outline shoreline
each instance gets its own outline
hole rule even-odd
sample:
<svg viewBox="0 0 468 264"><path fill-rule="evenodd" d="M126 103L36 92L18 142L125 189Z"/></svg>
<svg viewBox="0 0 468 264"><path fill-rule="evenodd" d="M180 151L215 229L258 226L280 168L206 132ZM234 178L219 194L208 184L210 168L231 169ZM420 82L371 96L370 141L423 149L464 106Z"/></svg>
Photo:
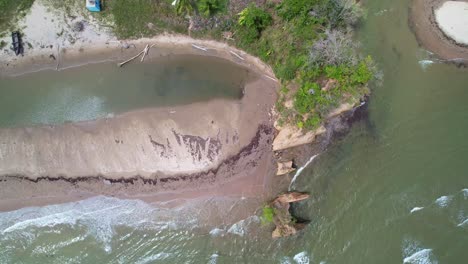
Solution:
<svg viewBox="0 0 468 264"><path fill-rule="evenodd" d="M142 50L147 44L155 46L150 49L145 59L152 60L162 56L175 55L183 55L187 54L194 55L211 56L227 60L235 64L248 68L259 74L263 74L268 79L278 82L270 66L261 61L260 59L225 43L212 40L195 39L185 35L175 34L164 34L149 38L142 38L135 40L96 42L86 44L77 44L61 48L59 53L55 50L51 50L47 48L36 49L31 50L26 56L15 56L4 54L0 55L0 76L7 77L13 77L25 74L47 70L55 70L59 71L65 69L84 66L88 64L123 61L135 55ZM204 48L207 50L201 50L195 46ZM130 63L142 63L137 60ZM59 66L57 69L57 60L59 60ZM122 45L129 47L124 49ZM56 59L51 58L52 54Z"/></svg>
<svg viewBox="0 0 468 264"><path fill-rule="evenodd" d="M269 67L257 58L222 43L204 40L195 40L186 36L165 35L154 38L131 41L135 48L123 49L104 44L87 49L80 48L68 49L62 59L62 67L76 67L97 62L122 60L135 54L147 44L158 44L150 50L147 57L148 61L172 54L191 54L216 57L227 60L247 69L257 75L256 79L247 82L242 100L213 99L208 101L177 106L140 109L116 115L115 117L56 125L35 125L31 127L0 128L3 140L3 156L0 148L0 163L2 168L0 179L0 211L19 209L28 206L34 206L74 201L98 195L106 195L155 202L167 201L167 197L184 197L188 200L201 197L232 195L240 197L262 197L273 191L265 192L269 185L268 175L274 175L274 161L270 143L273 139L273 121L271 117L278 89L278 83ZM166 126L179 127L180 131L166 129L168 133L174 133L177 143L179 139L192 140L189 144L196 144L195 155L200 155L199 149L214 148L217 152L214 158L206 159L211 155L205 151L203 163L180 170L162 170L158 166L153 164L151 169L141 169L133 172L100 170L91 173L89 161L78 167L86 167L89 173L71 172L59 162L62 169L55 170L33 169L14 163L19 160L23 164L32 164L26 158L31 148L26 146L23 152L11 144L16 141L8 136L25 135L17 138L23 147L31 136L37 138L29 142L41 152L49 149L53 152L55 148L46 142L42 146L38 143L49 138L60 145L72 143L66 139L70 134L79 144L66 147L75 151L82 145L94 145L83 143L90 133L118 135L121 128L121 136L128 135L127 140L136 142L139 134L155 131L161 134L162 127L156 129L153 124L166 122ZM43 53L36 53L35 56L24 57L2 65L2 70L7 68L8 77L34 72L53 69L50 59ZM186 117L189 113L213 119L216 126L208 130L203 127L196 128ZM216 141L216 129L225 129L227 133L232 132L233 141L226 146L209 144ZM125 123L135 126L135 122L143 124L143 130L139 133L132 135L125 132ZM160 166L173 160L178 167L181 159L176 151L169 159L164 159ZM165 136L158 137L149 139L156 151ZM89 154L81 154L71 159L69 166L73 167L78 158ZM125 155L130 159L135 158L136 152L130 150ZM196 49L193 44L205 47L207 51ZM107 142L104 138L96 137L96 142ZM17 157L6 149L17 151ZM64 132L62 138L58 132L61 128ZM38 166L52 162L37 162ZM101 57L96 58L93 52L98 52ZM83 135L83 140L76 139L78 135ZM39 154L39 160L48 154ZM104 152L114 154L115 149ZM243 60L234 55L231 51L241 56ZM255 98L263 98L260 104ZM4 147L9 141L11 146ZM189 153L195 149L186 149ZM152 164L147 161L141 164ZM43 171L39 174L33 173Z"/></svg>
<svg viewBox="0 0 468 264"><path fill-rule="evenodd" d="M427 49L432 52L444 62L447 62L455 64L459 66L468 66L468 47L458 43L443 32L436 21L435 14L435 10L448 0L413 0L409 10L409 25L414 34L419 45Z"/></svg>
<svg viewBox="0 0 468 264"><path fill-rule="evenodd" d="M311 152L308 142L290 149L274 150L273 143L278 131L274 128L275 116L274 107L279 86L270 67L251 55L222 43L210 40L196 40L186 36L165 35L150 39L141 39L132 41L136 48L122 49L116 47L112 48L107 44L82 51L78 47L67 53L62 59L67 61L61 67L76 67L99 62L92 54L99 51L106 61L123 60L139 52L147 44L158 43L150 51L147 57L148 61L172 54L193 54L203 56L213 56L228 60L257 74L257 79L246 84L245 96L240 100L213 99L207 102L195 103L181 106L140 109L116 115L116 117L66 124L62 126L77 127L88 134L96 123L111 123L118 119L133 118L145 115L152 116L166 112L164 116L170 116L171 109L184 109L192 113L195 104L200 111L220 112L212 109L226 109L226 105L231 105L238 109L240 103L245 108L244 112L250 121L243 122L243 139L216 164L197 171L188 171L168 174L151 170L147 173L140 171L120 174L114 173L78 174L70 178L63 172L56 175L35 176L29 179L18 173L3 173L0 177L0 190L10 190L0 194L0 211L13 210L30 206L39 206L76 201L99 195L104 195L127 199L138 199L151 203L171 202L173 207L194 199L225 196L254 198L263 201L273 198L280 191L289 185L288 177L276 176L276 162L286 156L299 161ZM343 130L340 126L326 124L311 140L321 146L324 141L330 141L330 135ZM28 59L18 61L12 66L8 66L10 70L33 70L38 71L51 69L50 63L28 65ZM354 112L355 106L347 105L326 119L335 123L345 122L347 114ZM209 51L202 51L191 44L206 47ZM231 50L242 56L243 60L232 54ZM39 62L45 55L36 54ZM258 104L256 98L262 98L262 104ZM322 147L314 151L323 152ZM44 127L56 127L56 124ZM309 149L304 151L294 149ZM90 56L95 59L89 61ZM32 128L19 128L25 130Z"/></svg>

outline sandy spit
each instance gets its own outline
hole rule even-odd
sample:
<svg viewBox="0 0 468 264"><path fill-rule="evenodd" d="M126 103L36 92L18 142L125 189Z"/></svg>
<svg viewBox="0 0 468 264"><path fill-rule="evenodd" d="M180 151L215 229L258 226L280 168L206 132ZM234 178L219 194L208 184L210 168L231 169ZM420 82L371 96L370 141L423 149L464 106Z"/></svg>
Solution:
<svg viewBox="0 0 468 264"><path fill-rule="evenodd" d="M436 54L442 60L460 65L468 65L468 47L459 44L442 31L436 21L435 10L439 9L447 0L413 0L410 9L410 25L415 34L416 37L421 46ZM467 0L461 0L465 2Z"/></svg>

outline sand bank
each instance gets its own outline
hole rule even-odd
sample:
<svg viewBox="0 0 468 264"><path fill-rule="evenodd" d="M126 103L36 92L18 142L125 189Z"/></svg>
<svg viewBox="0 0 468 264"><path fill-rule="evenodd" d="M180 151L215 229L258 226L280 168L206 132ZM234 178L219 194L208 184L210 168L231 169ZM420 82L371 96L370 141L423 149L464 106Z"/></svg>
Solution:
<svg viewBox="0 0 468 264"><path fill-rule="evenodd" d="M448 1L443 3L439 8L435 10L435 15L436 21L438 25L445 34L452 39L457 43L463 45L468 45L468 2Z"/></svg>
<svg viewBox="0 0 468 264"><path fill-rule="evenodd" d="M272 154L271 144L274 133L271 111L275 101L278 84L270 68L259 60L223 43L212 41L195 40L185 36L163 35L155 38L127 41L128 49L123 49L120 42L95 43L90 46L78 45L62 50L56 61L50 57L50 50L37 50L28 56L10 58L9 62L1 62L2 74L15 75L46 69L60 69L101 61L120 61L136 54L147 44L155 44L146 60L154 60L161 56L176 54L195 54L224 58L249 69L256 76L245 85L245 94L241 100L216 99L206 102L181 106L144 109L119 115L113 118L51 126L38 126L0 129L1 138L0 149L0 210L9 210L30 205L39 205L76 200L99 194L161 201L214 195L257 196L268 188L266 175L274 175L275 165Z"/></svg>
<svg viewBox="0 0 468 264"><path fill-rule="evenodd" d="M453 4L448 4L448 10L444 3L454 1L440 0L414 0L410 9L410 24L414 32L419 43L424 47L435 54L442 59L448 62L453 62L459 64L468 64L468 49L463 42L466 37L463 33L467 30L462 25L466 19L462 16L467 13L461 9L456 12L450 6ZM465 3L468 1L464 0L459 2ZM456 39L462 40L458 44ZM444 8L440 9L444 4Z"/></svg>

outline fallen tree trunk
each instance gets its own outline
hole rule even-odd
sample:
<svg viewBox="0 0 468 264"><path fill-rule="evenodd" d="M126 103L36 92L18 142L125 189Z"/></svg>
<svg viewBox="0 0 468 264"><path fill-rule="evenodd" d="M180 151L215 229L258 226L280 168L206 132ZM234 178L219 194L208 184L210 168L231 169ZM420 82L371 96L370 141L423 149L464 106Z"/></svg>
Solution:
<svg viewBox="0 0 468 264"><path fill-rule="evenodd" d="M148 53L149 49L155 45L156 44L154 44L150 46L147 44L143 50L139 53L133 57L123 62L118 64L119 67L121 67L125 64L137 58L141 55L143 54L142 59L141 57L141 61L142 63L145 57Z"/></svg>
<svg viewBox="0 0 468 264"><path fill-rule="evenodd" d="M143 62L145 57L148 53L149 49L153 47L155 44L153 44L150 46L146 45L145 49L143 50L144 52L142 58L141 57L141 62Z"/></svg>

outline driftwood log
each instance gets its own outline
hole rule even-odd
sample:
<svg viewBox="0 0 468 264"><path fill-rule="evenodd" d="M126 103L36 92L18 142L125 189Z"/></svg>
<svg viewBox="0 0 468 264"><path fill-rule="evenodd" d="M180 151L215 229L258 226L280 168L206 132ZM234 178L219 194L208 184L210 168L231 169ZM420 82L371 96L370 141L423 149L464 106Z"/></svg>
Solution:
<svg viewBox="0 0 468 264"><path fill-rule="evenodd" d="M141 52L127 60L118 64L119 67L121 67L127 63L137 58L143 54L142 59L141 57L141 62L143 62L145 57L148 53L150 48L151 48L156 45L154 44L151 45L151 47L148 43L143 50Z"/></svg>

